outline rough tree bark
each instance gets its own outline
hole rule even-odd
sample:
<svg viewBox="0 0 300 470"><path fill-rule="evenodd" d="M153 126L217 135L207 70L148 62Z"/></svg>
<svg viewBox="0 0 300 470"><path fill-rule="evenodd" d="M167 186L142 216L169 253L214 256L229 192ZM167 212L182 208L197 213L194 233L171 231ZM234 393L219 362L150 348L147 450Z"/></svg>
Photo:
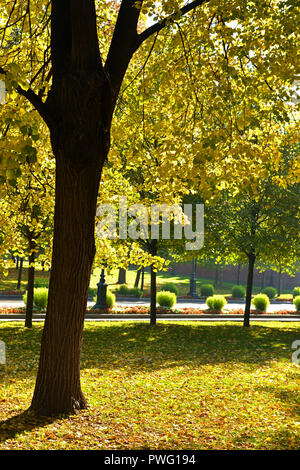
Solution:
<svg viewBox="0 0 300 470"><path fill-rule="evenodd" d="M52 86L45 104L40 110L50 130L50 138L56 162L56 191L53 251L47 313L43 332L38 373L31 407L39 414L48 415L73 412L86 406L80 383L80 357L81 343L91 269L95 252L94 229L97 199L102 169L109 150L111 120L118 93L127 67L133 53L137 34L136 29L139 12L129 0L121 7L105 70L102 65L97 36L95 6L93 0L52 0L51 33ZM128 29L131 34L124 36Z"/></svg>
<svg viewBox="0 0 300 470"><path fill-rule="evenodd" d="M57 0L52 2L51 47L53 75L53 83L46 102L51 143L56 162L56 190L53 251L47 313L43 333L38 374L31 406L37 413L46 415L73 412L86 406L86 402L81 390L80 381L80 350L91 268L95 252L94 233L95 213L102 167L109 149L109 132L111 113L107 100L111 96L109 84L103 73L97 38L94 1L79 1Z"/></svg>

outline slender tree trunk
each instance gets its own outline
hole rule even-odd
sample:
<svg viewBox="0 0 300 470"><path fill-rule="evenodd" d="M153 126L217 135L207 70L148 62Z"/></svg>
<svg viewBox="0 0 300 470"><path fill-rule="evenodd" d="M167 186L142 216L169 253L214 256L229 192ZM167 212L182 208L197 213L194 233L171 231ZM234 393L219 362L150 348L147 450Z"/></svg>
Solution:
<svg viewBox="0 0 300 470"><path fill-rule="evenodd" d="M136 288L138 288L140 280L141 274L141 269L138 269L136 275L134 286Z"/></svg>
<svg viewBox="0 0 300 470"><path fill-rule="evenodd" d="M255 259L256 257L254 253L250 253L248 256L248 271L247 282L246 301L244 315L244 327L249 327L250 325L250 314L251 302L253 285L254 267L255 263Z"/></svg>
<svg viewBox="0 0 300 470"><path fill-rule="evenodd" d="M19 256L16 256L15 260L16 264L16 268L18 271L19 265Z"/></svg>
<svg viewBox="0 0 300 470"><path fill-rule="evenodd" d="M123 268L119 268L119 272L117 284L126 284L126 270Z"/></svg>
<svg viewBox="0 0 300 470"><path fill-rule="evenodd" d="M17 286L17 290L20 290L21 288L22 275L23 265L23 258L20 258L19 266L18 277Z"/></svg>
<svg viewBox="0 0 300 470"><path fill-rule="evenodd" d="M34 286L35 268L34 264L35 260L35 252L33 251L35 247L35 242L31 240L29 243L29 248L31 252L29 258L28 278L27 295L27 300L25 316L25 327L30 328L32 327L33 305L34 297Z"/></svg>
<svg viewBox="0 0 300 470"><path fill-rule="evenodd" d="M152 264L151 267L151 292L150 313L150 321L151 325L156 325L156 293L157 289L156 280L156 271ZM151 241L151 247L150 251L152 256L156 256L157 254L157 240L155 239Z"/></svg>
<svg viewBox="0 0 300 470"><path fill-rule="evenodd" d="M141 280L141 290L143 293L144 289L144 279L145 269L146 268L142 267Z"/></svg>
<svg viewBox="0 0 300 470"><path fill-rule="evenodd" d="M150 313L150 321L151 325L156 325L156 286L156 271L155 271L153 266L151 266L151 294Z"/></svg>

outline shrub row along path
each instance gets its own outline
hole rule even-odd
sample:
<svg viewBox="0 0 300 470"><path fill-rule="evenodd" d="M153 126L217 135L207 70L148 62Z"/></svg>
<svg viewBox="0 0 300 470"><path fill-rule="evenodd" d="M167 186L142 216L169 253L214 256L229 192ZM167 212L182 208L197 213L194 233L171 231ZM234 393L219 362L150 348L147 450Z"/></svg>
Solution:
<svg viewBox="0 0 300 470"><path fill-rule="evenodd" d="M244 301L237 302L230 302L225 306L223 314L207 315L193 315L183 314L185 315L175 314L157 315L157 318L163 318L171 320L209 320L207 321L217 320L224 321L224 315L227 311L240 309L244 308ZM255 315L255 320L270 321L274 321L275 317L279 320L279 315L274 315L282 310L295 312L295 307L292 302L278 303L280 302L271 302L268 308L268 313L273 313L269 317L267 314L261 315ZM148 315L142 314L138 314L134 315L130 314L125 315L107 314L101 314L90 312L86 317L87 320L105 320L109 319L122 320L148 320ZM207 310L207 305L203 300L187 299L178 299L174 309L179 309L186 308ZM149 305L149 299L118 299L116 303L116 307L145 306ZM4 307L13 308L23 307L24 303L22 299L12 300L2 298L0 301L0 309ZM280 315L282 321L300 321L300 314L285 315ZM23 315L9 315L0 315L0 320L15 320L22 319ZM233 315L225 319L232 321L241 321L241 315ZM38 314L34 315L34 320L44 320L44 314ZM95 303L92 301L88 301L87 307L92 307Z"/></svg>

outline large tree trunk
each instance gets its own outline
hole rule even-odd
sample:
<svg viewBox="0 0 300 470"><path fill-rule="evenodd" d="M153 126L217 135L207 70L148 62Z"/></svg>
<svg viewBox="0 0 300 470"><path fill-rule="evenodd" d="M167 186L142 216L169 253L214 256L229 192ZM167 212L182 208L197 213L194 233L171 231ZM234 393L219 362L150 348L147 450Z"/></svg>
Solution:
<svg viewBox="0 0 300 470"><path fill-rule="evenodd" d="M250 313L251 303L253 284L254 267L255 263L255 259L256 257L254 253L250 253L248 256L248 271L247 282L246 301L244 315L244 327L249 327L250 325Z"/></svg>
<svg viewBox="0 0 300 470"><path fill-rule="evenodd" d="M97 198L100 175L92 166L85 169L74 168L69 160L63 161L57 158L55 222L52 265L50 279L48 305L42 340L39 369L31 407L40 414L46 415L73 412L86 406L86 402L81 390L80 381L80 356L82 333L87 302L88 288L92 264L95 252L94 235L94 224Z"/></svg>
<svg viewBox="0 0 300 470"><path fill-rule="evenodd" d="M92 0L52 0L51 44L53 81L46 103L47 117L52 147L56 162L56 189L53 250L47 311L42 339L39 368L31 406L38 414L49 415L74 412L86 406L86 401L81 390L80 379L80 354L90 275L95 251L94 230L97 199L102 168L108 153L111 121L113 106L110 83L103 71L97 36L95 6Z"/></svg>
<svg viewBox="0 0 300 470"><path fill-rule="evenodd" d="M25 327L30 328L32 327L33 305L34 297L34 283L35 269L34 265L35 259L35 251L31 251L35 249L35 244L32 240L29 243L29 248L31 252L29 256L28 280L27 293L27 300L25 316Z"/></svg>

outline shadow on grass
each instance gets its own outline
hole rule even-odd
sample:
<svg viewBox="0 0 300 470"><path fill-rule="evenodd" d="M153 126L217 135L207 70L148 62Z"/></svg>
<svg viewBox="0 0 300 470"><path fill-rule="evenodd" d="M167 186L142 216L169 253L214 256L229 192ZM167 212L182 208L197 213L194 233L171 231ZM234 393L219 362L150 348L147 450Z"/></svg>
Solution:
<svg viewBox="0 0 300 470"><path fill-rule="evenodd" d="M291 361L292 350L291 345L297 336L297 330L286 326L282 329L260 325L245 329L240 325L225 325L215 324L211 325L195 324L172 324L158 323L156 327L138 323L128 323L105 325L100 324L95 328L86 323L83 344L82 367L109 368L117 368L124 367L134 374L135 368L153 370L179 366L188 363L197 366L201 364L236 363L254 365L258 367L271 360L284 361Z"/></svg>
<svg viewBox="0 0 300 470"><path fill-rule="evenodd" d="M270 360L286 361L290 362L293 351L291 347L294 340L299 338L300 332L298 328L289 327L286 323L282 329L267 325L253 325L248 329L243 328L241 324L205 324L197 322L184 324L160 322L153 328L147 323L129 322L116 322L94 323L86 322L83 338L82 367L114 367L111 358L116 356L118 360L118 368L122 364L126 365L129 358L140 360L146 355L152 362L147 361L148 366L152 368L168 367L170 364L194 361L201 363L218 363L229 362L262 364ZM38 362L42 325L36 323L32 329L25 329L22 323L0 325L0 339L6 343L8 364L12 363L18 370L31 371ZM128 364L134 366L134 361Z"/></svg>
<svg viewBox="0 0 300 470"><path fill-rule="evenodd" d="M180 324L160 322L154 327L144 323L115 322L95 323L86 322L84 331L81 367L86 368L113 369L123 367L134 375L136 369L156 370L188 364L197 366L203 364L219 364L224 363L241 364L258 367L270 361L290 362L293 351L291 347L294 340L299 338L300 333L298 329L285 324L283 328L272 327L267 324L253 325L248 329L243 328L240 324L212 324L190 323ZM13 368L15 373L25 376L34 374L38 363L42 325L36 323L32 329L25 329L22 324L6 325L0 326L0 340L6 341L8 368Z"/></svg>
<svg viewBox="0 0 300 470"><path fill-rule="evenodd" d="M40 428L48 425L52 423L57 420L57 417L40 417L36 416L32 410L27 410L17 415L0 422L0 442L3 442L9 439L12 439L16 437L20 434L31 431L36 428Z"/></svg>
<svg viewBox="0 0 300 470"><path fill-rule="evenodd" d="M156 327L141 323L94 323L86 322L83 337L82 368L109 369L126 369L127 374L132 375L144 370L149 371L188 365L192 370L202 364L217 365L227 363L228 367L237 368L241 366L254 370L271 361L291 362L291 343L299 337L299 330L285 324L283 328L266 325L253 325L248 330L237 324L203 324L199 323L179 324L159 322ZM22 324L0 325L0 339L7 343L7 373L2 377L4 383L8 383L11 376L20 381L35 374L38 362L42 324L35 324L32 329L25 329ZM37 417L30 409L18 415L0 422L0 441L11 439L18 435L52 423L57 418ZM295 400L294 394L288 395L289 391L272 388L268 392L277 394L277 398L294 406Z"/></svg>

